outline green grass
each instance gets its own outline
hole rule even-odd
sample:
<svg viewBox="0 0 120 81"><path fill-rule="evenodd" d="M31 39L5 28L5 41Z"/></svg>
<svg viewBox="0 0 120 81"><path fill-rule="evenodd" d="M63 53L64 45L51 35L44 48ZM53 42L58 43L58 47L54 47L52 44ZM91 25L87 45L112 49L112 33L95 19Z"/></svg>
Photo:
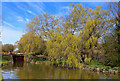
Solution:
<svg viewBox="0 0 120 81"><path fill-rule="evenodd" d="M84 64L88 67L93 67L97 68L97 67L101 69L104 69L108 71L109 69L118 70L119 70L119 67L113 67L113 68L110 66L105 66L99 62L97 61L92 61Z"/></svg>
<svg viewBox="0 0 120 81"><path fill-rule="evenodd" d="M7 61L3 60L5 61L0 61L0 63L4 64L7 63L11 62L12 61Z"/></svg>
<svg viewBox="0 0 120 81"><path fill-rule="evenodd" d="M108 72L109 69L118 70L120 68L116 67L111 68L111 66L106 66L101 63L98 61L93 61L93 60L90 62L85 63L85 66L89 67L93 67L107 70ZM42 57L34 56L34 58L33 58L35 62L48 62L53 63L46 57ZM62 64L62 61L59 61L60 64ZM53 62L54 63L56 63L55 59Z"/></svg>
<svg viewBox="0 0 120 81"><path fill-rule="evenodd" d="M92 62L88 62L84 64L91 67L96 67L97 68L98 67L103 68L104 67L100 62L96 61L90 61Z"/></svg>
<svg viewBox="0 0 120 81"><path fill-rule="evenodd" d="M113 67L113 70L119 70L119 67Z"/></svg>

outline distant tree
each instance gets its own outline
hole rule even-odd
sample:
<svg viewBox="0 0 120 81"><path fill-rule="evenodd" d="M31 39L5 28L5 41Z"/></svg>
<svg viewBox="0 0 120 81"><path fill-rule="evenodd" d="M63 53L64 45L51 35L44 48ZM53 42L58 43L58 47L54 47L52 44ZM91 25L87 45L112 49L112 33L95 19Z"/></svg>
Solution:
<svg viewBox="0 0 120 81"><path fill-rule="evenodd" d="M10 44L4 44L6 45L2 45L2 51L5 52L12 52L14 49L14 45Z"/></svg>
<svg viewBox="0 0 120 81"><path fill-rule="evenodd" d="M19 41L17 42L18 44L18 46L17 46L19 50L19 51L28 53L32 52L36 53L43 54L43 53L45 49L45 44L43 40L42 40L40 36L37 36L34 32L30 31L32 32L29 32L23 35Z"/></svg>

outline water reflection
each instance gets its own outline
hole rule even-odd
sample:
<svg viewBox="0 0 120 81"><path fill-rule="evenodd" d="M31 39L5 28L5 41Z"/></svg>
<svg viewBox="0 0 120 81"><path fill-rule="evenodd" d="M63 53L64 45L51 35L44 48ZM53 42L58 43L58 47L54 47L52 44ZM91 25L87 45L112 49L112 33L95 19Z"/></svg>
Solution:
<svg viewBox="0 0 120 81"><path fill-rule="evenodd" d="M16 61L13 63L13 67L23 67L24 63L24 61Z"/></svg>
<svg viewBox="0 0 120 81"><path fill-rule="evenodd" d="M3 78L7 78L5 77L10 75L12 76L8 78L11 78L27 79L98 79L113 78L117 78L117 75L108 75L100 73L87 71L85 70L76 70L64 68L56 67L49 64L34 64L19 62L17 62L12 65L8 65L8 67L2 69L3 74Z"/></svg>

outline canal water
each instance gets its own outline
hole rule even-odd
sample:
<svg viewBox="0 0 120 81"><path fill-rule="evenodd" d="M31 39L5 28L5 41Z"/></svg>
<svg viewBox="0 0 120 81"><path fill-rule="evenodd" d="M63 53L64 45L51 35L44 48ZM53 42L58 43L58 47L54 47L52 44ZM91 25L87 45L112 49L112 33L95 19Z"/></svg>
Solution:
<svg viewBox="0 0 120 81"><path fill-rule="evenodd" d="M58 67L52 66L54 65L46 64L34 64L21 62L17 62L13 64L10 64L7 66L3 68L2 67L2 71L3 79L118 79L118 75L108 74L97 72L93 72L85 70L70 69Z"/></svg>

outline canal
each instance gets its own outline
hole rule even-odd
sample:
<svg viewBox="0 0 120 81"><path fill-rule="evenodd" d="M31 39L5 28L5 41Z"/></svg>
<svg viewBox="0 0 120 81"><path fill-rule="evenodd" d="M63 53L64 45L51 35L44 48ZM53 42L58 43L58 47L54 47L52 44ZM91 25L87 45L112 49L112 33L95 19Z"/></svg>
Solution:
<svg viewBox="0 0 120 81"><path fill-rule="evenodd" d="M3 69L2 67L2 71L3 79L117 79L118 77L118 75L108 74L97 72L93 72L85 70L71 69L64 68L58 67L56 67L52 65L43 63L44 64L34 64L21 62L17 62L13 64L12 63L7 66L6 65Z"/></svg>

